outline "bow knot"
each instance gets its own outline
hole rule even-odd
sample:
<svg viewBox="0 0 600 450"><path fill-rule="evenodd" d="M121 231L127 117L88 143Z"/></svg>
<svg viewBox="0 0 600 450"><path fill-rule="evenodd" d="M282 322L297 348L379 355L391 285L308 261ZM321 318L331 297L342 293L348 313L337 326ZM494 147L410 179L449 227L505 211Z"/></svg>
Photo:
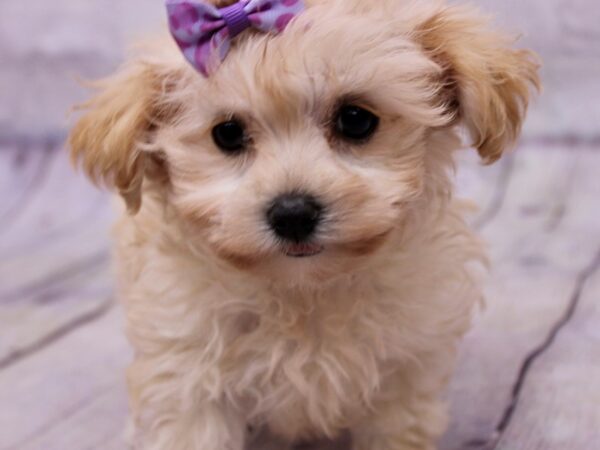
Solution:
<svg viewBox="0 0 600 450"><path fill-rule="evenodd" d="M244 10L244 6L240 1L227 7L220 9L220 11L228 29L230 38L232 39L243 31L251 26L248 16Z"/></svg>
<svg viewBox="0 0 600 450"><path fill-rule="evenodd" d="M167 8L170 30L174 38L187 60L199 71L205 76L209 76L226 56L231 46L231 40L248 28L252 28L267 33L281 33L290 21L294 17L304 9L303 0L241 0L224 8L217 8L210 4L195 0L167 0Z"/></svg>

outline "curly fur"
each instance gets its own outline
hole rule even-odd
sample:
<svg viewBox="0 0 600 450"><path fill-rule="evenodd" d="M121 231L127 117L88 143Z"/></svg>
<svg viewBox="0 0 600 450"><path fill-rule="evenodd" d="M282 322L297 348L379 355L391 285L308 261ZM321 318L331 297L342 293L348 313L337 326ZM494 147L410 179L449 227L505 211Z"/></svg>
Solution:
<svg viewBox="0 0 600 450"><path fill-rule="evenodd" d="M137 354L128 374L137 448L156 450L243 450L247 426L265 426L288 442L334 436L349 429L355 450L433 449L446 424L442 394L453 368L457 343L468 328L473 307L481 298L477 273L485 257L480 244L463 220L466 207L452 197L452 153L461 147L458 130L466 129L485 162L495 161L517 139L532 87L538 86L537 65L531 52L510 49L510 41L489 29L479 14L467 8L444 5L442 1L356 0L311 0L307 9L279 36L245 33L215 75L207 80L194 72L168 38L147 46L115 76L102 82L103 91L84 106L89 110L71 132L72 155L93 179L116 186L128 205L115 230L120 295L126 312L129 338ZM327 206L326 219L317 236L326 251L308 259L289 259L264 222L265 207L275 196L291 190L308 191ZM376 111L382 122L372 140L353 146L330 131L333 111L346 100ZM211 126L233 115L247 123L252 137L251 148L241 157L224 156L211 141Z"/></svg>

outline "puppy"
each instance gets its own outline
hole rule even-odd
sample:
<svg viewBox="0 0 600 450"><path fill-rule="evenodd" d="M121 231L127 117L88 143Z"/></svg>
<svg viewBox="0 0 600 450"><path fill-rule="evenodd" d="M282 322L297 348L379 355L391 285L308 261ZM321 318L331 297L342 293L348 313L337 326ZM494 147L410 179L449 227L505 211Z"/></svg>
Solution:
<svg viewBox="0 0 600 450"><path fill-rule="evenodd" d="M486 163L494 163L518 136L532 89L538 87L537 62L532 52L510 49L511 40L488 29L487 21L472 10L433 0L310 0L277 34L248 29L231 40L229 51L210 67L194 68L170 37L152 43L103 85L103 90L85 106L87 110L69 137L73 156L93 180L115 186L127 206L115 229L119 293L126 313L128 335L137 355L127 374L137 448L153 450L243 450L249 427L264 427L290 444L350 432L353 450L433 449L447 422L442 394L453 369L457 345L481 296L477 279L486 255L464 220L465 207L452 196L453 151L461 148L461 129ZM217 1L214 8L232 6L232 1Z"/></svg>

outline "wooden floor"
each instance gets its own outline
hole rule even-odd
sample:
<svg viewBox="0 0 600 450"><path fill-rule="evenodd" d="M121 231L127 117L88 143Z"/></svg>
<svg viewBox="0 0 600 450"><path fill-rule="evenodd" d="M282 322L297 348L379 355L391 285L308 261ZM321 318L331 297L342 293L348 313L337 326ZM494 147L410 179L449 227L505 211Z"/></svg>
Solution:
<svg viewBox="0 0 600 450"><path fill-rule="evenodd" d="M600 448L600 145L571 142L539 142L526 143L512 156L494 167L481 167L473 155L465 154L457 175L461 194L476 199L483 208L472 221L489 243L494 266L487 284L488 303L463 346L460 362L449 395L452 414L451 426L440 447L444 450L502 449L591 450ZM73 175L59 143L20 143L0 145L0 450L50 450L123 449L122 434L127 411L123 370L132 355L123 336L120 312L113 299L108 259L108 228L112 219L108 196L94 190L82 179Z"/></svg>

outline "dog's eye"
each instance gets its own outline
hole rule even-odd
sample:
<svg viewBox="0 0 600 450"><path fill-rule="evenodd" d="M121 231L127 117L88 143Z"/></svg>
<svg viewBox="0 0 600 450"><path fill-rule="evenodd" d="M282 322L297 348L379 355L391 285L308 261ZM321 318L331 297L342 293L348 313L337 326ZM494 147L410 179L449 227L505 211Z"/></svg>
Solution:
<svg viewBox="0 0 600 450"><path fill-rule="evenodd" d="M368 110L354 105L344 105L338 111L335 124L336 130L340 135L350 140L364 140L370 137L375 131L379 123L379 118Z"/></svg>
<svg viewBox="0 0 600 450"><path fill-rule="evenodd" d="M215 126L212 131L212 137L217 146L226 154L236 154L242 152L246 146L247 138L243 124L237 120L229 120Z"/></svg>

